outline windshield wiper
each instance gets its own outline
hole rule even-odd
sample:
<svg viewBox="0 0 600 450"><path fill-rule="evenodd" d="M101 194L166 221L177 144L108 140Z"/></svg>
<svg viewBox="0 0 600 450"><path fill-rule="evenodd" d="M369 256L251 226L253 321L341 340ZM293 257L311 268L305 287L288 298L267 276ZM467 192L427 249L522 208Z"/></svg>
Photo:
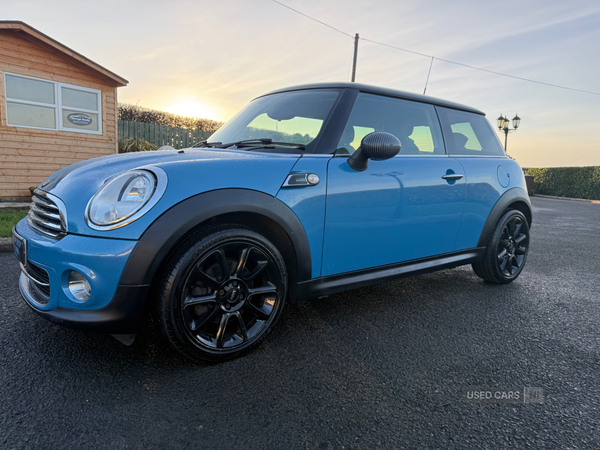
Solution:
<svg viewBox="0 0 600 450"><path fill-rule="evenodd" d="M201 141L192 145L192 148L199 148L206 147L210 148L221 145L223 143L219 142L207 142L207 140L202 140L204 141Z"/></svg>
<svg viewBox="0 0 600 450"><path fill-rule="evenodd" d="M273 146L289 146L297 148L304 151L306 148L304 144L285 142L275 142L269 138L262 138L258 139L251 139L245 140L219 145L222 148L226 148L234 146L238 147L245 147L249 146L254 147L258 146L262 147Z"/></svg>

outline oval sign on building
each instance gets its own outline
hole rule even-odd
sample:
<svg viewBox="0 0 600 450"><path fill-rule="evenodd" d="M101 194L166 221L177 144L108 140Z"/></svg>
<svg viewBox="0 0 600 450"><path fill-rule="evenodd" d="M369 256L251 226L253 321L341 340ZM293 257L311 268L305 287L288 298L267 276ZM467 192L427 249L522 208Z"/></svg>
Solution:
<svg viewBox="0 0 600 450"><path fill-rule="evenodd" d="M92 124L93 120L92 117L86 114L80 113L75 113L73 114L69 114L67 118L69 122L70 122L76 125L82 126L86 126Z"/></svg>

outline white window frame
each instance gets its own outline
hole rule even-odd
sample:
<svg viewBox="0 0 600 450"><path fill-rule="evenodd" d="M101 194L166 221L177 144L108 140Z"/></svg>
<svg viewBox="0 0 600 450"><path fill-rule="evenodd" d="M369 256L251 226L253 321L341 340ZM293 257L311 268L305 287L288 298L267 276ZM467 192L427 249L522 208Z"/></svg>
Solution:
<svg viewBox="0 0 600 450"><path fill-rule="evenodd" d="M102 124L103 120L102 111L102 91L97 89L90 88L34 77L19 74L4 72L4 89L5 99L6 125L9 126L33 129L66 131L70 132L99 135L103 134ZM65 106L64 109L85 113L98 114L98 130L93 130L81 129L73 127L63 126L62 121L62 112L63 108L62 101L62 87L96 94L98 99L98 111L73 107ZM14 98L8 96L6 79L6 75L54 84L54 95L55 103L51 104ZM55 128L50 128L10 124L8 120L8 102L51 108L55 109Z"/></svg>

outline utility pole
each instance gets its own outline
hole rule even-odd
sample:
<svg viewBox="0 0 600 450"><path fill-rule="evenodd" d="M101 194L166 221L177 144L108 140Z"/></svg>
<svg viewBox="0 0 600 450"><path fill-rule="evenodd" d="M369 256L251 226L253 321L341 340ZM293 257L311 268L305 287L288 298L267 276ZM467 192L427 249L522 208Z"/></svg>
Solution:
<svg viewBox="0 0 600 450"><path fill-rule="evenodd" d="M354 54L353 61L352 74L351 81L355 83L355 77L357 61L358 44L359 40L359 34L357 33L355 34L354 49Z"/></svg>

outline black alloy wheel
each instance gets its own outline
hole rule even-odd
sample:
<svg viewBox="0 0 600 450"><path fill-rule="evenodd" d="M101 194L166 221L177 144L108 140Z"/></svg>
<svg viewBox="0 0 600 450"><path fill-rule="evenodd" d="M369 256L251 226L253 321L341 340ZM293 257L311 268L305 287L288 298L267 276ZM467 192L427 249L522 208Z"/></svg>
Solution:
<svg viewBox="0 0 600 450"><path fill-rule="evenodd" d="M274 325L284 305L287 288L287 276L284 261L276 248L263 236L250 230L237 228L226 228L203 236L193 242L190 248L178 257L174 258L162 287L159 302L159 316L165 333L173 345L184 354L193 358L216 361L233 358L259 345Z"/></svg>
<svg viewBox="0 0 600 450"><path fill-rule="evenodd" d="M487 246L483 260L472 265L475 272L479 277L487 281L499 284L510 283L520 275L525 264L529 248L530 232L527 220L521 212L516 210L509 210L499 220Z"/></svg>
<svg viewBox="0 0 600 450"><path fill-rule="evenodd" d="M521 232L525 231L523 226L524 222L521 218L513 216L503 227L498 247L499 251L497 257L500 269L505 277L513 277L521 271L527 250L527 244L528 234Z"/></svg>

